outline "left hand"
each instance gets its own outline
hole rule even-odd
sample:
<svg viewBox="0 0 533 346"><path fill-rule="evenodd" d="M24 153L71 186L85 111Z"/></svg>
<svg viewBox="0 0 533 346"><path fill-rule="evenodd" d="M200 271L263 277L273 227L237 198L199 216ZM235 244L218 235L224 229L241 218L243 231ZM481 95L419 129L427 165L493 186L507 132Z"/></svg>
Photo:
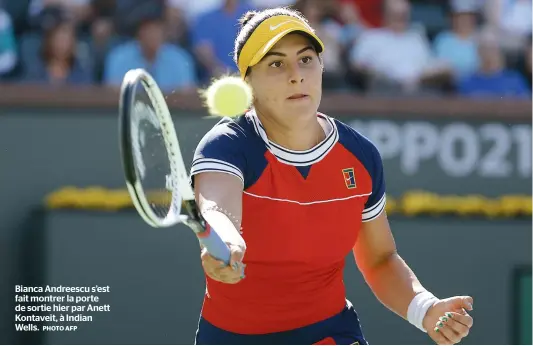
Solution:
<svg viewBox="0 0 533 346"><path fill-rule="evenodd" d="M440 300L433 305L427 312L423 322L423 326L427 331L428 335L438 344L456 344L469 334L470 329L473 324L473 319L466 311L473 311L473 301L472 297L466 296L458 296Z"/></svg>

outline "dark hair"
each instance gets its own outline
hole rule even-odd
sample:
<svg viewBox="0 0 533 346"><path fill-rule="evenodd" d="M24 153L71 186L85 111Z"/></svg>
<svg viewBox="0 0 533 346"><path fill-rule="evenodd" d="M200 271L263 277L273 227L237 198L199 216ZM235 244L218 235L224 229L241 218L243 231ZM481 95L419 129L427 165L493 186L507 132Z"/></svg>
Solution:
<svg viewBox="0 0 533 346"><path fill-rule="evenodd" d="M239 33L235 41L233 58L234 56L234 61L238 66L238 60L241 52L245 44L255 30L261 23L270 18L281 15L290 16L301 20L309 25L309 23L302 13L288 7L284 7L280 8L276 8L259 11L249 11L242 16L239 22L241 26ZM318 47L314 48L318 51Z"/></svg>
<svg viewBox="0 0 533 346"><path fill-rule="evenodd" d="M69 21L60 21L49 27L45 30L43 39L41 45L40 54L41 52L41 58L43 62L48 63L53 59L54 53L52 43L55 37L63 28L67 27L72 31L74 36L76 34L75 29L73 22ZM75 42L72 48L71 54L68 58L68 62L70 66L73 66L76 58L75 54Z"/></svg>

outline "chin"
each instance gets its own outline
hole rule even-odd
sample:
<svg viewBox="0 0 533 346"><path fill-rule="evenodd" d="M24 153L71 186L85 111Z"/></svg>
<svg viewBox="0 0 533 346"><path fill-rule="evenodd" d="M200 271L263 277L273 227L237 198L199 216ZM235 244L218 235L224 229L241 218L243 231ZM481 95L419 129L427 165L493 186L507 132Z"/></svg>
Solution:
<svg viewBox="0 0 533 346"><path fill-rule="evenodd" d="M316 117L317 109L318 111L317 107L313 102L309 102L305 103L301 102L303 103L296 103L290 104L286 107L288 108L294 116L307 118L308 117Z"/></svg>

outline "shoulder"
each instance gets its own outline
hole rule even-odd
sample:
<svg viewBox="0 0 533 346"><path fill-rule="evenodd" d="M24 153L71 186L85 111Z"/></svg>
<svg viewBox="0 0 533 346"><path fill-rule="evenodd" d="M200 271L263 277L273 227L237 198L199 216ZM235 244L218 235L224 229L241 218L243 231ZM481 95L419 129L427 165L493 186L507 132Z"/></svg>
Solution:
<svg viewBox="0 0 533 346"><path fill-rule="evenodd" d="M361 37L369 39L374 38L388 37L390 33L389 32L389 31L383 28L372 28L374 29L369 29L365 31L361 34Z"/></svg>
<svg viewBox="0 0 533 346"><path fill-rule="evenodd" d="M136 54L137 52L137 45L134 41L130 41L121 44L113 48L108 55L108 59L113 60L129 57Z"/></svg>
<svg viewBox="0 0 533 346"><path fill-rule="evenodd" d="M359 44L371 45L372 44L376 45L376 42L381 42L381 40L387 39L389 35L388 36L388 32L383 29L379 28L375 28L377 29L372 29L366 30L361 33L359 37Z"/></svg>
<svg viewBox="0 0 533 346"><path fill-rule="evenodd" d="M162 48L162 50L164 54L172 58L189 58L190 54L184 49L183 48L173 44L167 43L165 43Z"/></svg>
<svg viewBox="0 0 533 346"><path fill-rule="evenodd" d="M374 143L355 129L338 120L334 120L336 124L339 134L339 143L357 159L364 167L370 177L372 186L372 191L365 204L362 216L362 221L367 222L377 218L385 208L386 200L385 194L386 186L385 182L383 164L378 150Z"/></svg>
<svg viewBox="0 0 533 346"><path fill-rule="evenodd" d="M349 151L354 155L359 158L375 158L376 154L379 158L379 153L377 148L373 142L354 128L337 119L332 119L336 124L339 134L339 143L345 147Z"/></svg>
<svg viewBox="0 0 533 346"><path fill-rule="evenodd" d="M251 125L247 121L246 117L241 116L237 118L233 118L225 117L219 120L204 136L198 145L199 147L211 145L235 146L235 149L237 149L250 138Z"/></svg>
<svg viewBox="0 0 533 346"><path fill-rule="evenodd" d="M255 176L254 171L250 172L250 166L262 155L255 155L264 150L264 145L261 145L251 123L246 116L242 116L235 119L227 118L223 118L208 131L200 141L195 151L191 169L191 176L203 172L217 172L228 173L236 176L242 180L245 187L250 185Z"/></svg>
<svg viewBox="0 0 533 346"><path fill-rule="evenodd" d="M213 20L217 20L220 16L219 10L218 9L215 9L208 11L199 15L194 22L193 26L200 27L205 24Z"/></svg>
<svg viewBox="0 0 533 346"><path fill-rule="evenodd" d="M6 12L0 8L0 30L5 30L9 28L12 24L11 19L7 12Z"/></svg>
<svg viewBox="0 0 533 346"><path fill-rule="evenodd" d="M206 158L225 160L237 160L240 164L246 162L246 158L258 153L258 151L264 151L264 144L255 132L252 122L245 116L240 116L236 118L231 118L225 117L221 119L203 136L198 145L195 152L195 160Z"/></svg>
<svg viewBox="0 0 533 346"><path fill-rule="evenodd" d="M445 31L438 34L437 35L434 40L434 44L437 46L442 45L440 44L450 43L450 42L455 40L455 36L453 36L450 32L446 31Z"/></svg>
<svg viewBox="0 0 533 346"><path fill-rule="evenodd" d="M524 80L524 77L518 71L511 69L507 69L503 71L503 75L505 76L509 79L515 81L520 81Z"/></svg>

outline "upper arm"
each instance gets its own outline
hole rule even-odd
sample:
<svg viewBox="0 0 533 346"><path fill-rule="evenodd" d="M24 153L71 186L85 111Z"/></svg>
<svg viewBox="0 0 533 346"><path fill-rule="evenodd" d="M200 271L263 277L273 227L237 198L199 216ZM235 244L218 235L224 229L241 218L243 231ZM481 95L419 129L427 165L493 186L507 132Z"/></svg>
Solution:
<svg viewBox="0 0 533 346"><path fill-rule="evenodd" d="M391 231L386 213L384 212L371 221L362 224L358 237L358 239L353 250L356 262L361 271L364 272L366 268L370 268L379 264L380 262L396 252L396 245Z"/></svg>
<svg viewBox="0 0 533 346"><path fill-rule="evenodd" d="M365 204L362 217L363 222L354 248L354 252L357 264L362 268L372 266L378 263L383 259L396 252L396 248L385 211L386 199L386 191L383 165L381 157L376 147L371 142L367 140L366 144L368 148L370 159L366 160L366 166L372 180L372 192Z"/></svg>
<svg viewBox="0 0 533 346"><path fill-rule="evenodd" d="M245 161L242 142L242 135L226 124L219 124L212 129L201 141L196 149L191 169L191 179L195 192L196 200L201 210L215 206L225 211L232 220L240 222L242 214L242 193L244 186Z"/></svg>

